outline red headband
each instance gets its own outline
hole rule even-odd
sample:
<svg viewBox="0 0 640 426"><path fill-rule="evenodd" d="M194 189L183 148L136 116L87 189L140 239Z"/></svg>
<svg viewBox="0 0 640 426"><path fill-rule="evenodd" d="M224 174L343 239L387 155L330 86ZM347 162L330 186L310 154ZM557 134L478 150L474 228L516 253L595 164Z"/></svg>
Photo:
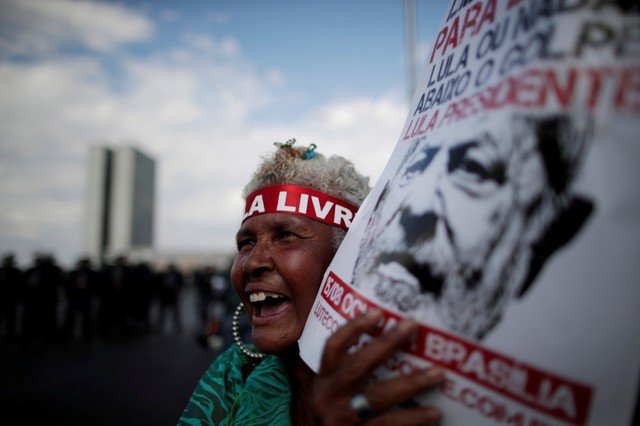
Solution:
<svg viewBox="0 0 640 426"><path fill-rule="evenodd" d="M320 191L297 185L277 185L260 189L253 192L246 198L245 213L243 217L243 221L250 217L268 213L279 213L300 214L321 222L348 230L357 211L356 207L344 201Z"/></svg>

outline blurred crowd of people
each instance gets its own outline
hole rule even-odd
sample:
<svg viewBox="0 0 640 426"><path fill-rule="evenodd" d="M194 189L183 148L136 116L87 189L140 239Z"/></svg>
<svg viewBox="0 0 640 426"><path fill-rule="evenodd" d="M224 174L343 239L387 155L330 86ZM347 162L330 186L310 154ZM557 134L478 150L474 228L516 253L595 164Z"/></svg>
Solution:
<svg viewBox="0 0 640 426"><path fill-rule="evenodd" d="M156 271L146 262L130 264L125 257L119 257L109 264L96 268L89 259L80 259L72 270L67 271L60 267L51 255L36 254L31 268L21 269L17 266L13 254L4 256L0 270L0 334L3 340L29 344L35 340L60 343L101 338L133 337L159 333L195 331L198 341L214 350L230 345L229 337L223 335L221 324L228 323L237 299L228 279L228 271L218 270L211 265L185 274L174 263ZM182 307L195 310L191 315L198 318L191 330L185 330ZM195 296L192 306L181 303L184 291L190 286Z"/></svg>

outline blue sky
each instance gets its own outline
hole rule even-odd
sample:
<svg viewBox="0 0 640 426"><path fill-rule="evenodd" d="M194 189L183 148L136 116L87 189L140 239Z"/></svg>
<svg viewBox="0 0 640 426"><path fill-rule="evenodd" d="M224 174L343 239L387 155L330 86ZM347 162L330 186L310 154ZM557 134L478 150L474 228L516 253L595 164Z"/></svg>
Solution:
<svg viewBox="0 0 640 426"><path fill-rule="evenodd" d="M24 265L35 250L52 252L65 265L81 256L87 147L98 143L135 145L158 160L156 247L161 250L231 251L242 207L240 192L261 154L271 151L273 141L295 137L302 143L316 143L322 153L348 156L374 183L396 143L408 110L403 0L246 1L230 0L192 1L144 1L0 0L0 253L14 251ZM444 15L448 0L416 0L420 65Z"/></svg>

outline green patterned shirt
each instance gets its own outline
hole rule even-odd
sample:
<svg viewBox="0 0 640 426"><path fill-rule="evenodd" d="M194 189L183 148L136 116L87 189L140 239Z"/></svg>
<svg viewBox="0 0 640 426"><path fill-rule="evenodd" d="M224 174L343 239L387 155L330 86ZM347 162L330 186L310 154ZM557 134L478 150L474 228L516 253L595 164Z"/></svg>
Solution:
<svg viewBox="0 0 640 426"><path fill-rule="evenodd" d="M250 359L233 344L227 351L216 358L199 382L178 422L179 426L204 425L291 425L290 413L291 393L289 380L281 359L272 355L266 357L254 368L245 381L242 374L243 366L249 365Z"/></svg>

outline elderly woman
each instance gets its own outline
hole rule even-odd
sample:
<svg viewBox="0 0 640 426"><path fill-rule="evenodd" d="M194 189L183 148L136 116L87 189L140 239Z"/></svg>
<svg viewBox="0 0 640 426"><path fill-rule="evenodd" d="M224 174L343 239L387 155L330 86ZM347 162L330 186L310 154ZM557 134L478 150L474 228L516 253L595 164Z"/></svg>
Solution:
<svg viewBox="0 0 640 426"><path fill-rule="evenodd" d="M300 358L297 344L324 274L344 236L352 215L364 199L369 189L368 180L358 173L350 162L340 157L327 158L315 152L314 144L308 148L294 147L292 139L263 161L244 191L246 205L244 218L236 237L238 250L231 272L233 285L242 302L235 314L244 309L251 320L253 347L246 346L237 338L237 344L218 357L202 377L179 421L180 425L223 424L305 425L322 424L430 424L439 420L439 410L429 407L400 407L411 397L441 383L444 375L435 367L418 374L374 382L370 378L373 370L409 342L417 327L414 321L405 320L394 329L355 352L347 350L381 319L381 311L371 310L347 323L330 338L323 354L320 372L316 375ZM333 214L325 214L319 206L327 207L330 200ZM237 314L234 319L234 334L238 337Z"/></svg>

